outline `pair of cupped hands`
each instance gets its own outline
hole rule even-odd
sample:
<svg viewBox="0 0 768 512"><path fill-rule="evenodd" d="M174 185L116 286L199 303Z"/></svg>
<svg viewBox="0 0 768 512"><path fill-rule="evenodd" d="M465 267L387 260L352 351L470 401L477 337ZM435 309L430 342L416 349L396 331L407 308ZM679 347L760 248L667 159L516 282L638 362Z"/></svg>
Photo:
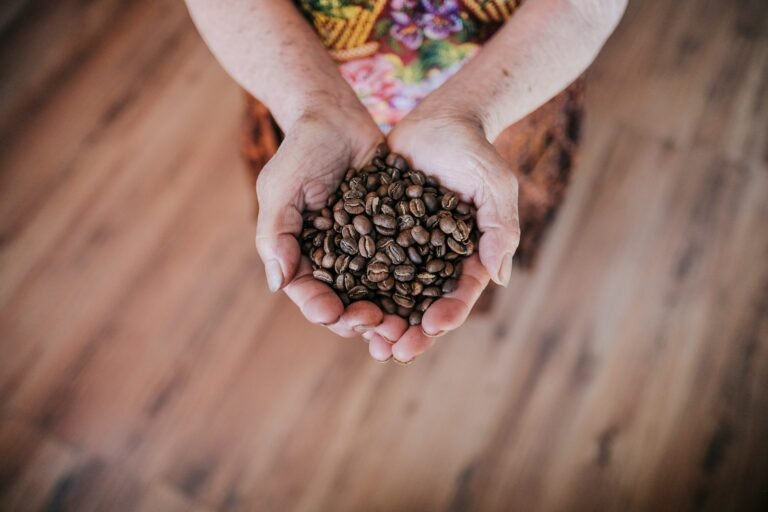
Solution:
<svg viewBox="0 0 768 512"><path fill-rule="evenodd" d="M267 281L271 291L283 290L310 322L323 325L341 337L362 336L368 343L370 355L376 360L409 363L433 344L435 338L461 326L490 280L504 286L509 283L513 257L519 241L519 225L517 209L518 183L509 166L486 137L482 121L473 115L430 106L424 102L397 124L386 139L363 106L343 107L336 105L322 106L304 113L286 131L286 135L277 152L262 170L257 181L259 208L256 245L265 267ZM359 168L369 163L378 145L385 140L391 150L405 156L413 167L438 178L441 184L458 194L462 201L473 202L477 208L476 225L480 232L479 250L465 261L457 289L434 302L423 316L421 325L411 326L400 316L384 314L378 306L368 301L355 302L346 307L329 286L313 278L311 264L301 253L296 237L302 229L302 211L323 209L330 194L335 191L349 167Z"/></svg>

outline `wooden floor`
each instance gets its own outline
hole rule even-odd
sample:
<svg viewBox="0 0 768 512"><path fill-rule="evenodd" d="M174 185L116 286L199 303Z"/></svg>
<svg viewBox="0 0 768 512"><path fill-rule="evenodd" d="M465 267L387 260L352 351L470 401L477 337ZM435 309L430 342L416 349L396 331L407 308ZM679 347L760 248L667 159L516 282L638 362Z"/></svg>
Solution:
<svg viewBox="0 0 768 512"><path fill-rule="evenodd" d="M208 54L178 0L62 0L26 13L2 35L0 50L0 510L147 511L594 511L768 510L768 4L764 1L636 1L589 74L588 127L575 181L535 271L515 274L510 288L498 293L492 314L471 321L409 367L373 363L361 341L343 340L306 323L284 295L270 295L253 245L252 196L238 154L241 94Z"/></svg>

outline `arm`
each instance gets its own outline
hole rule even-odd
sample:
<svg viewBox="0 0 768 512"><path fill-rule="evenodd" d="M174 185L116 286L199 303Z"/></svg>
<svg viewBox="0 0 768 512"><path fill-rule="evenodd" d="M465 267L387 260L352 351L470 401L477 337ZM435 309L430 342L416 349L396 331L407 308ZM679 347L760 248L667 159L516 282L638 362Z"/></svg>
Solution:
<svg viewBox="0 0 768 512"><path fill-rule="evenodd" d="M475 57L444 85L424 100L418 111L427 112L450 104L453 111L473 116L482 124L487 140L492 141L507 127L533 111L566 87L587 69L618 23L625 9L627 0L528 0L494 36Z"/></svg>
<svg viewBox="0 0 768 512"><path fill-rule="evenodd" d="M335 64L315 33L293 4L287 0L186 0L191 16L203 38L220 63L241 86L265 104L285 132L303 115L314 110L320 104L355 109L360 107L357 97L339 73Z"/></svg>

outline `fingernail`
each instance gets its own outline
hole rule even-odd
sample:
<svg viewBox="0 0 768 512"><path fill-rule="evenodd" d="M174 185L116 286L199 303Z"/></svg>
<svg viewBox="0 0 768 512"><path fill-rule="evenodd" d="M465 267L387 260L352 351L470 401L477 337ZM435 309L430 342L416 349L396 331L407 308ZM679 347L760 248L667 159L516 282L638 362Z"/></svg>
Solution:
<svg viewBox="0 0 768 512"><path fill-rule="evenodd" d="M398 359L393 356L392 357L392 358L396 364L403 366L406 366L412 363L415 359L415 358L408 360L410 361L405 361L405 362Z"/></svg>
<svg viewBox="0 0 768 512"><path fill-rule="evenodd" d="M389 361L393 359L393 356L390 356L390 357L384 360L373 359L378 363L385 364L389 362Z"/></svg>
<svg viewBox="0 0 768 512"><path fill-rule="evenodd" d="M422 330L423 334L428 337L433 338L441 337L447 333L447 331L443 330L433 334L428 332L423 329Z"/></svg>
<svg viewBox="0 0 768 512"><path fill-rule="evenodd" d="M511 253L506 253L503 258L500 267L498 274L498 278L501 285L505 287L509 284L511 278L513 254Z"/></svg>
<svg viewBox="0 0 768 512"><path fill-rule="evenodd" d="M270 260L265 263L265 269L269 290L274 293L274 292L279 291L283 283L283 277L281 268L279 262L276 260Z"/></svg>
<svg viewBox="0 0 768 512"><path fill-rule="evenodd" d="M359 325L355 327L354 326L353 330L358 333L363 333L376 327L375 325Z"/></svg>

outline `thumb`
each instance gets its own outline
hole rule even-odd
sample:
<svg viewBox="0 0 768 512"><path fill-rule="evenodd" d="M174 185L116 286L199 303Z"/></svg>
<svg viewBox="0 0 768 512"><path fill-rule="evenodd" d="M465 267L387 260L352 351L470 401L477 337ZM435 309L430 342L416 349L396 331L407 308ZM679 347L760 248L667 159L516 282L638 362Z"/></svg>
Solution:
<svg viewBox="0 0 768 512"><path fill-rule="evenodd" d="M296 237L300 233L302 226L302 216L287 193L281 193L278 187L272 187L267 176L261 176L257 184L257 193L259 201L259 210L257 222L256 247L264 264L267 281L270 291L276 292L292 281L298 270L300 259L300 250Z"/></svg>
<svg viewBox="0 0 768 512"><path fill-rule="evenodd" d="M488 195L482 198L478 206L477 217L477 225L482 234L479 241L479 254L481 262L488 272L494 282L506 287L511 279L512 259L520 240L520 229L518 211L518 190L517 181L513 173L504 166L500 167L504 172L490 180L485 190Z"/></svg>

